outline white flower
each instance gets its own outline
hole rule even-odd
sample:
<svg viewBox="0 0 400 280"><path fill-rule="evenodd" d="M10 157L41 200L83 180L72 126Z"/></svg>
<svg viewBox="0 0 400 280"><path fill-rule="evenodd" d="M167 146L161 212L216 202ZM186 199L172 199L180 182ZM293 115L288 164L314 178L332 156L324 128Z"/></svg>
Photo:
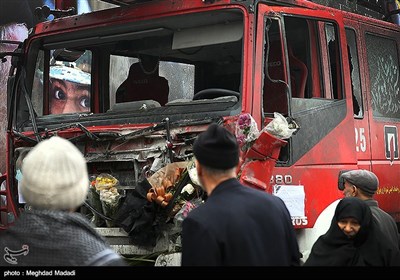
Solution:
<svg viewBox="0 0 400 280"><path fill-rule="evenodd" d="M189 195L193 193L195 189L194 188L191 184L188 184L182 189L181 194L187 192Z"/></svg>

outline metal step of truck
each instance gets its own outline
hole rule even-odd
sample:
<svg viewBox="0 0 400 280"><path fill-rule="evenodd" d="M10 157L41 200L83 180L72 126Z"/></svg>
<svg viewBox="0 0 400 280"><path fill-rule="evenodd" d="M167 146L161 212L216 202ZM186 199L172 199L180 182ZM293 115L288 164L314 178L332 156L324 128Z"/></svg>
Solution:
<svg viewBox="0 0 400 280"><path fill-rule="evenodd" d="M157 253L167 252L169 248L169 241L167 236L161 237L157 242L156 246L152 247L146 247L134 245L130 243L130 239L127 233L121 228L117 227L113 228L97 227L96 230L103 236L104 236L112 248L118 253L124 256L128 256L148 255L152 254Z"/></svg>

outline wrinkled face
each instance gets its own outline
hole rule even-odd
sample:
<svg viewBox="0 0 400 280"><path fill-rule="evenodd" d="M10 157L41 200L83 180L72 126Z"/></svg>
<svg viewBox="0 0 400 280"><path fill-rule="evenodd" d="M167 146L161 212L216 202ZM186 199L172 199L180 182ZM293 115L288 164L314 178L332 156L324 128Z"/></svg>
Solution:
<svg viewBox="0 0 400 280"><path fill-rule="evenodd" d="M50 85L50 114L59 114L81 112L90 112L90 97L89 86L82 85L67 81L53 79Z"/></svg>
<svg viewBox="0 0 400 280"><path fill-rule="evenodd" d="M346 181L344 182L344 186L343 193L344 197L352 197L356 196L357 187L350 183Z"/></svg>
<svg viewBox="0 0 400 280"><path fill-rule="evenodd" d="M339 227L348 238L354 238L359 231L361 227L357 219L349 217L350 218L345 218L341 219L338 221L338 225Z"/></svg>

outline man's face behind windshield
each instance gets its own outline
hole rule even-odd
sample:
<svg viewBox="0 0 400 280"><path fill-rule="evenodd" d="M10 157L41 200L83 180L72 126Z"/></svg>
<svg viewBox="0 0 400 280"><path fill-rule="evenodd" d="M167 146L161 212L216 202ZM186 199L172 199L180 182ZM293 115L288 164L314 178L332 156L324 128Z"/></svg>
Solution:
<svg viewBox="0 0 400 280"><path fill-rule="evenodd" d="M50 86L50 114L60 114L82 112L90 112L90 93L89 86L75 83L68 81L56 79L52 79Z"/></svg>

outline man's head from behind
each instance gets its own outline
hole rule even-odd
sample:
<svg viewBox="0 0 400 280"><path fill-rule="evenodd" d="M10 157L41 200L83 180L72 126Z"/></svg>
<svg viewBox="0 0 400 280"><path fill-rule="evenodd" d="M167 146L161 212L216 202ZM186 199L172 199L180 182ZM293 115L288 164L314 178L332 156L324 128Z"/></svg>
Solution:
<svg viewBox="0 0 400 280"><path fill-rule="evenodd" d="M199 135L194 144L193 150L195 156L199 163L207 167L219 170L225 170L234 168L238 164L239 158L239 150L237 141L234 135L223 127L214 123L209 126L207 130Z"/></svg>
<svg viewBox="0 0 400 280"><path fill-rule="evenodd" d="M239 147L235 136L223 127L214 123L209 126L207 130L199 135L194 144L193 149L194 155L196 159L196 168L202 188L209 194L211 193L216 184L226 179L235 177L236 172L235 167L237 166L239 159Z"/></svg>
<svg viewBox="0 0 400 280"><path fill-rule="evenodd" d="M379 185L379 181L377 177L373 172L362 169L357 170L353 170L345 172L340 176L340 180L344 183L338 189L342 190L345 196L357 196L357 188L364 196L371 197L375 194Z"/></svg>
<svg viewBox="0 0 400 280"><path fill-rule="evenodd" d="M24 160L22 166L22 175L21 188L22 194L28 204L37 209L64 210L73 210L82 205L86 198L89 187L89 183L86 162L82 154L74 145L64 138L55 136L37 144L28 154Z"/></svg>

